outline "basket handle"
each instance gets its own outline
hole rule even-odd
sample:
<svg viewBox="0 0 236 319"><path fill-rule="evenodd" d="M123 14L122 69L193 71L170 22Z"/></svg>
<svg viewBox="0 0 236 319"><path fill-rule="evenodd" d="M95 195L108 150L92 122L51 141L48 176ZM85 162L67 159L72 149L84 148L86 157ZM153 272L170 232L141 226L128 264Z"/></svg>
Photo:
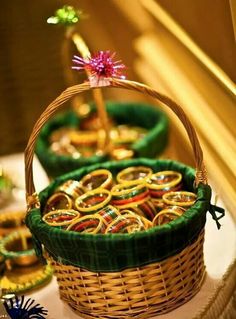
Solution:
<svg viewBox="0 0 236 319"><path fill-rule="evenodd" d="M109 79L109 85L105 87L123 88L140 92L150 96L158 100L167 106L175 113L182 123L188 135L192 148L194 154L196 170L195 181L196 187L200 182L206 184L207 184L207 174L203 160L203 154L196 132L187 116L181 107L171 99L146 85L140 83L127 80L115 79ZM70 87L65 90L46 108L37 121L34 126L31 134L29 138L27 146L25 150L25 169L26 191L26 197L28 208L39 207L40 205L38 197L35 191L32 166L36 141L42 127L61 106L68 100L75 95L91 89L90 82L84 82L84 83Z"/></svg>

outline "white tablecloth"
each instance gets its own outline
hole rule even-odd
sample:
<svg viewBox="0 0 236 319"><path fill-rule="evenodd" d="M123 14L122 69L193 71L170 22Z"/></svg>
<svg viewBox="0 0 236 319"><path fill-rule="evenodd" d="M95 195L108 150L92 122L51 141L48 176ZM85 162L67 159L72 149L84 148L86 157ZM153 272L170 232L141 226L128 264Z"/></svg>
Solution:
<svg viewBox="0 0 236 319"><path fill-rule="evenodd" d="M200 292L186 304L167 314L154 317L160 319L195 319L199 318L214 319L223 318L231 319L236 318L236 310L232 309L236 306L236 298L233 294L236 288L236 226L229 212L226 211L226 215L221 221L222 226L220 230L217 230L216 225L209 214L207 220L204 250L207 273L205 280ZM57 287L56 279L54 279L46 286L36 291L27 294L49 310L49 319L79 319L80 317L73 312L65 303L60 300ZM23 154L17 154L0 158L0 162L6 170L11 173L19 186L24 187L24 175ZM36 158L34 164L34 169L36 189L38 192L48 184L48 178ZM19 196L19 200L6 209L25 207L25 202L23 197ZM219 200L217 204L224 207L224 204Z"/></svg>

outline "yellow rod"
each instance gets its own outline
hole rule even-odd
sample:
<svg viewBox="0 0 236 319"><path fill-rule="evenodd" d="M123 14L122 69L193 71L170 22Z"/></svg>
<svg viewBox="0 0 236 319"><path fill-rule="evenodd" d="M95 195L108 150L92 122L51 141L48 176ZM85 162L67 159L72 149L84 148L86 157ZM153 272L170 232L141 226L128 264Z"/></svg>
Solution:
<svg viewBox="0 0 236 319"><path fill-rule="evenodd" d="M214 74L214 76L232 93L230 94L236 95L236 88L235 84L223 70L203 51L191 38L179 24L175 22L173 18L154 0L140 0L141 3L146 10L151 14L161 23L165 26L165 28L173 34L194 56L198 58L203 65Z"/></svg>
<svg viewBox="0 0 236 319"><path fill-rule="evenodd" d="M108 117L101 89L95 88L97 89L93 89L93 97L95 102L103 130L104 128L105 135L104 146L104 150L105 152L109 151L111 146L110 137L110 133ZM79 34L75 32L76 33L72 33L72 40L76 47L79 52L83 58L87 58L90 56L90 52L86 44L83 39ZM88 76L90 75L88 71L86 71L86 72Z"/></svg>
<svg viewBox="0 0 236 319"><path fill-rule="evenodd" d="M28 249L27 240L25 235L21 230L20 232L20 236L22 244L22 250L24 250L24 251Z"/></svg>

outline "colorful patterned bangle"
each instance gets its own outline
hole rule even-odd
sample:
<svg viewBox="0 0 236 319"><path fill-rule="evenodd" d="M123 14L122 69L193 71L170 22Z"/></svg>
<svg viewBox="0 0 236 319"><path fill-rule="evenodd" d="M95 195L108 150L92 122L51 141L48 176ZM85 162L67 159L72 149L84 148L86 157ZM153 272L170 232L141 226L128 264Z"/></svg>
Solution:
<svg viewBox="0 0 236 319"><path fill-rule="evenodd" d="M181 183L175 187L171 187L171 188L168 187L161 190L150 189L149 185L148 187L149 189L149 193L151 197L151 198L156 199L161 199L163 195L170 192L179 191L182 189L182 185Z"/></svg>
<svg viewBox="0 0 236 319"><path fill-rule="evenodd" d="M75 219L80 217L80 213L79 212L74 210L61 209L59 210L54 210L44 215L42 219L44 222L51 226L65 226L71 224Z"/></svg>
<svg viewBox="0 0 236 319"><path fill-rule="evenodd" d="M143 183L147 180L150 179L153 172L151 168L143 166L138 166L136 167L129 167L119 172L116 177L118 182L120 183L127 182L134 182L138 184Z"/></svg>
<svg viewBox="0 0 236 319"><path fill-rule="evenodd" d="M146 201L138 205L138 207L142 212L147 219L151 221L153 220L156 214L156 210L154 205L153 204L151 200L146 200Z"/></svg>
<svg viewBox="0 0 236 319"><path fill-rule="evenodd" d="M120 215L126 215L128 211L130 215L131 214L138 215L138 216L141 220L144 226L145 230L151 228L152 226L152 222L143 216L142 213L138 212L138 208L137 210L132 207L133 208L125 209L120 211Z"/></svg>
<svg viewBox="0 0 236 319"><path fill-rule="evenodd" d="M156 173L151 176L148 182L148 187L149 185L150 189L161 189L174 187L180 183L182 179L182 177L181 173L174 171L161 171Z"/></svg>
<svg viewBox="0 0 236 319"><path fill-rule="evenodd" d="M158 198L151 198L151 202L152 202L155 208L156 212L160 212L161 210L165 209L166 205L163 200L164 199Z"/></svg>
<svg viewBox="0 0 236 319"><path fill-rule="evenodd" d="M51 211L61 209L72 209L73 205L73 203L72 199L68 195L64 193L59 192L54 194L48 199L44 210L44 214L45 214Z"/></svg>
<svg viewBox="0 0 236 319"><path fill-rule="evenodd" d="M149 199L149 193L147 188L145 184L138 184L137 186L136 182L126 182L124 183L115 185L112 189L111 192L112 196L112 200L111 203L115 206L122 209L125 208L132 207L130 206L138 205Z"/></svg>
<svg viewBox="0 0 236 319"><path fill-rule="evenodd" d="M197 198L196 194L192 193L193 192L180 191L178 192L170 192L163 195L163 201L167 204L173 206L189 207L193 205L195 202Z"/></svg>
<svg viewBox="0 0 236 319"><path fill-rule="evenodd" d="M138 215L136 215L128 210L125 213L123 210L123 215L119 216L108 225L105 231L105 234L110 233L132 233L137 232L143 230L145 230L145 227L141 219Z"/></svg>
<svg viewBox="0 0 236 319"><path fill-rule="evenodd" d="M104 220L101 216L97 214L92 214L94 215L87 215L75 220L75 221L68 226L67 230L83 233L97 234L98 233L104 233L105 229L105 224Z"/></svg>
<svg viewBox="0 0 236 319"><path fill-rule="evenodd" d="M99 188L104 188L110 190L112 187L113 181L112 174L109 170L103 169L98 169L84 176L80 181L80 184L81 182L83 188L87 191L90 191Z"/></svg>
<svg viewBox="0 0 236 319"><path fill-rule="evenodd" d="M157 214L153 220L153 227L158 225L159 226L170 222L176 219L182 215L185 211L186 210L180 207L172 206L174 207L169 207L161 211Z"/></svg>
<svg viewBox="0 0 236 319"><path fill-rule="evenodd" d="M77 198L75 202L75 206L77 210L83 213L88 214L94 213L106 206L110 201L111 199L111 195L110 191L107 190L102 188L97 188L97 189L90 191L87 192L81 196Z"/></svg>
<svg viewBox="0 0 236 319"><path fill-rule="evenodd" d="M166 192L173 191L177 191L181 189L182 187L181 180L182 182L182 176L179 172L173 171L162 171L156 173L152 175L150 179L148 180L147 185L149 189L150 196L153 198L161 198Z"/></svg>
<svg viewBox="0 0 236 319"><path fill-rule="evenodd" d="M75 180L68 180L57 188L57 192L64 193L70 197L75 200L78 197L85 193L85 189L83 187L81 183Z"/></svg>
<svg viewBox="0 0 236 319"><path fill-rule="evenodd" d="M105 207L101 210L96 213L101 216L104 220L106 223L107 224L111 223L114 219L120 215L120 213L114 206L110 205L109 205Z"/></svg>
<svg viewBox="0 0 236 319"><path fill-rule="evenodd" d="M150 200L146 200L144 201L138 205L129 205L128 209L136 214L140 216L146 217L148 220L152 221L156 214L156 210L154 206Z"/></svg>

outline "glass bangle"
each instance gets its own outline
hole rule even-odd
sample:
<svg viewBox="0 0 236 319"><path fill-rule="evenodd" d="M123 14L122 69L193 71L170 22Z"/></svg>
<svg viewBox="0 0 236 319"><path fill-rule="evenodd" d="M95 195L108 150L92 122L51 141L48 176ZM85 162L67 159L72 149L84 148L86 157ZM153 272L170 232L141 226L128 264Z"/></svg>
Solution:
<svg viewBox="0 0 236 319"><path fill-rule="evenodd" d="M148 190L145 184L138 184L138 185L134 182L126 182L124 183L115 185L112 189L111 192L112 197L111 204L119 208L126 208L130 206L137 205L149 199L149 195Z"/></svg>
<svg viewBox="0 0 236 319"><path fill-rule="evenodd" d="M98 214L95 214L91 215L87 215L75 220L73 223L68 226L67 230L83 233L97 234L98 233L104 233L106 225L103 218L99 215Z"/></svg>
<svg viewBox="0 0 236 319"><path fill-rule="evenodd" d="M73 199L75 200L78 197L85 193L85 189L83 187L81 183L75 180L68 180L57 188L57 191L63 193L64 193L69 196Z"/></svg>
<svg viewBox="0 0 236 319"><path fill-rule="evenodd" d="M174 206L175 207L170 207L163 210L158 213L153 220L153 227L158 225L159 226L170 222L176 219L182 215L185 211L183 208Z"/></svg>
<svg viewBox="0 0 236 319"><path fill-rule="evenodd" d="M169 187L171 188L167 187L162 189L151 189L149 185L148 184L149 191L149 195L150 195L152 199L161 199L163 195L169 192L178 191L180 191L182 189L182 185L181 183L179 184L174 187Z"/></svg>
<svg viewBox="0 0 236 319"><path fill-rule="evenodd" d="M131 233L143 230L145 230L145 227L140 217L128 211L125 214L123 211L123 215L121 215L119 216L108 225L105 231L105 234L110 233Z"/></svg>
<svg viewBox="0 0 236 319"><path fill-rule="evenodd" d="M166 207L166 205L163 200L162 198L152 198L151 196L151 201L153 204L155 208L156 212L158 212L162 210Z"/></svg>
<svg viewBox="0 0 236 319"><path fill-rule="evenodd" d="M150 189L161 190L167 188L171 188L177 186L182 180L182 174L178 172L174 171L161 171L153 174L152 175L148 181L148 186Z"/></svg>
<svg viewBox="0 0 236 319"><path fill-rule="evenodd" d="M192 206L195 202L197 198L196 194L195 194L191 192L184 191L181 191L177 192L170 192L163 195L163 199L164 203L169 204L167 205L175 206L188 207Z"/></svg>
<svg viewBox="0 0 236 319"><path fill-rule="evenodd" d="M51 226L65 226L71 224L75 219L80 217L80 213L79 212L74 210L61 209L59 210L55 210L48 213L43 216L42 220L46 223Z"/></svg>
<svg viewBox="0 0 236 319"><path fill-rule="evenodd" d="M117 174L116 178L118 182L118 183L129 182L134 182L138 184L142 183L150 178L153 173L152 169L148 167L144 166L139 166L135 167L129 167L124 169Z"/></svg>
<svg viewBox="0 0 236 319"><path fill-rule="evenodd" d="M45 214L53 210L64 209L72 209L73 205L72 199L68 195L64 193L59 192L57 193L56 193L51 196L50 197L47 202L44 210L44 214Z"/></svg>
<svg viewBox="0 0 236 319"><path fill-rule="evenodd" d="M97 188L103 188L111 190L113 182L112 174L109 170L103 169L98 169L100 170L96 170L84 176L80 181L81 184L84 189L88 191L93 190Z"/></svg>
<svg viewBox="0 0 236 319"><path fill-rule="evenodd" d="M102 188L97 188L97 189L90 191L87 192L75 200L75 206L77 210L83 213L88 214L94 213L106 206L110 201L111 199L111 195L110 191L107 190Z"/></svg>
<svg viewBox="0 0 236 319"><path fill-rule="evenodd" d="M109 205L105 207L101 210L96 213L101 216L104 220L106 223L107 224L111 223L114 219L120 215L120 214L119 210L114 207L115 206Z"/></svg>
<svg viewBox="0 0 236 319"><path fill-rule="evenodd" d="M151 228L152 226L152 222L142 215L142 213L138 212L138 207L136 211L134 208L133 206L133 208L125 209L120 211L120 215L124 215L127 214L128 211L130 215L131 214L138 215L138 216L141 220L145 228L145 230Z"/></svg>

